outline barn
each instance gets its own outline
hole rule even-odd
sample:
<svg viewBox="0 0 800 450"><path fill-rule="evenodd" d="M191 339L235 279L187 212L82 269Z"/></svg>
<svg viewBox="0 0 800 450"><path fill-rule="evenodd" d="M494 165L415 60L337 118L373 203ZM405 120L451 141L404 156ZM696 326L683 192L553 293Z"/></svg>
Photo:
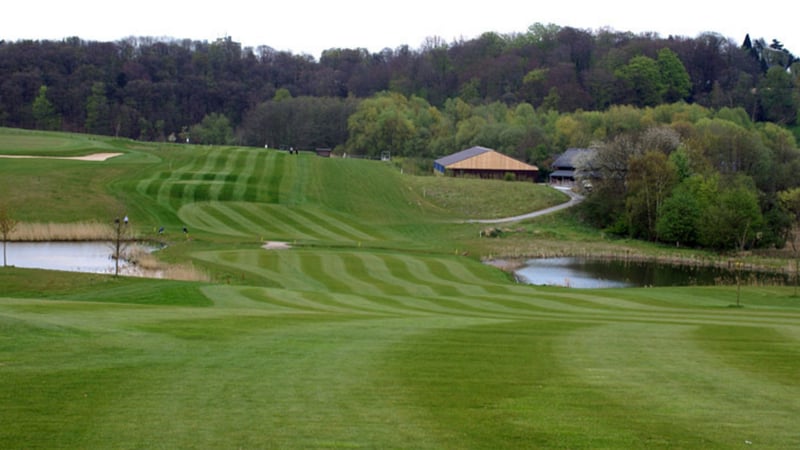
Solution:
<svg viewBox="0 0 800 450"><path fill-rule="evenodd" d="M569 185L570 186L574 184L575 178L576 167L578 160L592 154L594 151L589 149L569 148L555 160L553 164L553 171L549 176L551 184Z"/></svg>
<svg viewBox="0 0 800 450"><path fill-rule="evenodd" d="M535 166L527 164L488 148L476 146L438 159L434 163L434 169L436 173L457 176L472 176L483 178L503 179L510 173L517 180L537 181L539 169Z"/></svg>

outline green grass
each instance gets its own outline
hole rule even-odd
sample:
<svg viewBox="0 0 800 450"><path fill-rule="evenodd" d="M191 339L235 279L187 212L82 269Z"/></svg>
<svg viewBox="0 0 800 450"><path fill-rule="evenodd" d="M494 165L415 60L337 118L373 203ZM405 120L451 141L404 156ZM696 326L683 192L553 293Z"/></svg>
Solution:
<svg viewBox="0 0 800 450"><path fill-rule="evenodd" d="M420 176L411 178L415 191L428 201L464 219L490 219L510 217L542 209L565 202L569 199L567 195L558 191L528 182L512 182L501 180L481 180L458 178L449 179L444 182L436 177Z"/></svg>
<svg viewBox="0 0 800 450"><path fill-rule="evenodd" d="M155 226L167 227L161 258L206 269L213 281L202 283L0 268L0 447L5 448L584 448L798 448L797 418L800 413L800 301L789 287L742 287L742 308L729 308L737 299L736 286L592 290L531 287L513 283L507 274L479 262L480 257L526 251L663 251L624 241L611 241L571 220L567 213L509 226L501 239L478 239L479 225L464 224L470 203L493 206L492 215L519 214L518 203L549 195L544 187L518 183L405 176L380 162L329 159L254 149L154 145L98 139L99 145L117 147L127 155L104 163L33 160L0 162L0 179L15 180L2 185L14 211L30 221L102 221L115 206L125 209L141 236L154 235ZM87 138L0 130L0 147L45 152L51 143L79 148ZM290 250L263 250L263 240L282 240L294 245ZM506 203L492 200L519 194L524 197ZM48 191L35 183L61 187Z"/></svg>

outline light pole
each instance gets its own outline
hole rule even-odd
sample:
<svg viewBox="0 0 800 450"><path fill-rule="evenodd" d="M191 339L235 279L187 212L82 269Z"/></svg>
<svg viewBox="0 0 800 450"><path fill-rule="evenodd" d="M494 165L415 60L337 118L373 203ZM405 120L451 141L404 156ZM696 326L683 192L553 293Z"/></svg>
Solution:
<svg viewBox="0 0 800 450"><path fill-rule="evenodd" d="M125 216L124 220L120 220L118 216L114 221L114 243L113 241L114 248L115 270L115 276L118 276L119 272L119 264L123 243L122 243L124 231L128 224L128 218L129 217Z"/></svg>

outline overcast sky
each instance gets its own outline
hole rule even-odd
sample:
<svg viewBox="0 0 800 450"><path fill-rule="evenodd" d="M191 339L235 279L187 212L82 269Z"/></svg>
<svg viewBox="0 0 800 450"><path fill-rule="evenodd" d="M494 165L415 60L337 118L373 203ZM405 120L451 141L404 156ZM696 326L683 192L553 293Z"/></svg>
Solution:
<svg viewBox="0 0 800 450"><path fill-rule="evenodd" d="M335 47L350 48L362 47L374 52L403 45L418 49L426 37L440 37L449 42L460 38L471 39L487 31L502 33L525 32L530 25L539 22L592 30L606 28L637 33L652 31L666 37L672 35L694 37L705 31L717 32L739 44L748 32L754 40L762 37L769 43L775 37L796 55L800 55L800 28L797 3L782 0L746 3L693 0L674 0L659 2L549 0L545 1L505 0L460 1L404 0L393 2L350 0L306 1L301 0L188 2L169 0L146 0L114 2L94 0L46 0L40 1L12 0L0 8L0 39L15 41L20 39L55 40L76 36L85 40L114 41L130 36L168 37L206 41L228 36L246 46L266 45L276 49L309 54L318 59L322 50Z"/></svg>

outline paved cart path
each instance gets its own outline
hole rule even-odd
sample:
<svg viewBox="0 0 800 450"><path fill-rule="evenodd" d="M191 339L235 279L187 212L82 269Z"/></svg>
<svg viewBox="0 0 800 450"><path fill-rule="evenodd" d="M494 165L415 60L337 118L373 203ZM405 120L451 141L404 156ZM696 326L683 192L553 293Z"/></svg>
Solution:
<svg viewBox="0 0 800 450"><path fill-rule="evenodd" d="M568 195L570 200L562 204L537 211L516 216L494 219L477 219L467 220L468 223L485 223L489 224L496 223L505 223L518 221L533 218L552 213L574 206L583 201L584 197L574 192L570 188L553 187Z"/></svg>

